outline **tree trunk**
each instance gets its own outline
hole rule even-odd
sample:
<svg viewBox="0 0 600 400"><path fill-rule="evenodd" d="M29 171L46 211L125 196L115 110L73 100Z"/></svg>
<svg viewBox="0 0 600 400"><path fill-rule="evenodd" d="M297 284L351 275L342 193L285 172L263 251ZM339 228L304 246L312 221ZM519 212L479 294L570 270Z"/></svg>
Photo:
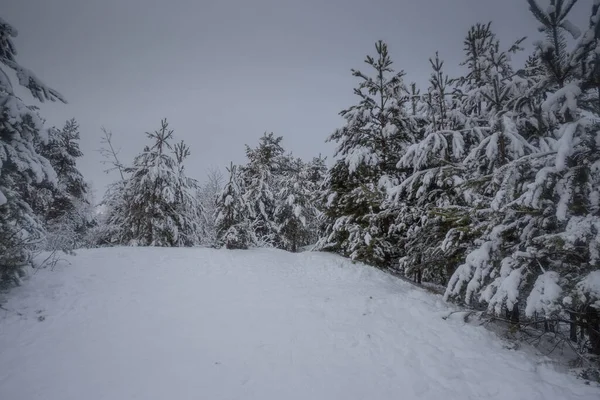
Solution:
<svg viewBox="0 0 600 400"><path fill-rule="evenodd" d="M598 311L588 305L586 313L586 320L587 329L591 347L590 348L590 352L595 355L600 355L600 319L598 313Z"/></svg>
<svg viewBox="0 0 600 400"><path fill-rule="evenodd" d="M518 304L515 304L512 309L511 313L510 314L510 321L514 324L518 325L519 323L519 311Z"/></svg>
<svg viewBox="0 0 600 400"><path fill-rule="evenodd" d="M570 319L570 340L576 343L578 341L577 334L577 316L573 313L569 313Z"/></svg>

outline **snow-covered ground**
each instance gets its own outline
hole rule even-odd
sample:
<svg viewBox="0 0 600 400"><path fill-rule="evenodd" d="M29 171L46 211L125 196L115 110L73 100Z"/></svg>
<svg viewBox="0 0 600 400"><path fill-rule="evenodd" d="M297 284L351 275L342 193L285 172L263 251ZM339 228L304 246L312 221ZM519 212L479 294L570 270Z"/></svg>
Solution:
<svg viewBox="0 0 600 400"><path fill-rule="evenodd" d="M197 249L116 248L82 251L54 270L40 270L23 285L10 293L0 312L0 399L7 400L236 399L378 399L510 399L600 399L599 389L553 369L531 354L504 349L502 341L483 328L441 318L452 310L440 298L378 271L329 254L311 253L292 254L273 250L236 251Z"/></svg>

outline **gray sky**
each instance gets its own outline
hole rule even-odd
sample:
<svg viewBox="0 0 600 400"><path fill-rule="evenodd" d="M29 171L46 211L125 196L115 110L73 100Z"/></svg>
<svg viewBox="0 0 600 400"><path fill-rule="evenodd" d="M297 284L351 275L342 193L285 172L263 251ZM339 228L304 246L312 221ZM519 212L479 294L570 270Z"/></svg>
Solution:
<svg viewBox="0 0 600 400"><path fill-rule="evenodd" d="M19 31L16 41L18 60L66 97L70 104L48 104L41 107L49 125L62 125L66 119L74 117L80 122L84 157L79 164L82 171L100 193L117 176L104 174L97 150L100 146L100 127L104 126L114 131L116 144L121 147L123 162L129 162L143 147L145 131L158 129L161 118L167 117L178 139L183 139L191 146L192 156L187 165L188 175L204 181L206 168L244 161L244 144L254 145L265 130L284 136L284 146L306 160L319 153L330 155L334 145L323 143L327 136L343 122L337 113L354 102L352 91L356 80L350 75L350 68L363 68L364 55L374 53L374 42L380 38L387 42L397 70L406 70L406 81L426 82L429 74L428 58L438 49L450 72L456 71L462 56L462 40L471 24L493 20L494 29L506 47L518 37L529 36L527 43L540 38L524 0L283 0L2 0L1 16ZM572 21L583 27L592 4L590 0L579 0Z"/></svg>

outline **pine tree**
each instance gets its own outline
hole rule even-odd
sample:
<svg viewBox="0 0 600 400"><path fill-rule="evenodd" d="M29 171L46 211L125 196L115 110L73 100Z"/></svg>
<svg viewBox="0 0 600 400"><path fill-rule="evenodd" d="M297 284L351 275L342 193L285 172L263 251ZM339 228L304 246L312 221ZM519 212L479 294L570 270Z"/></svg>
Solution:
<svg viewBox="0 0 600 400"><path fill-rule="evenodd" d="M229 175L229 179L222 190L218 195L216 200L215 215L215 224L217 236L217 246L223 246L229 249L246 249L256 243L256 240L251 222L252 214L253 210L246 201L244 193L244 182L238 167L232 163L228 169Z"/></svg>
<svg viewBox="0 0 600 400"><path fill-rule="evenodd" d="M381 205L385 197L385 190L380 186L381 181L395 182L399 177L395 166L406 145L415 141L413 121L406 114L405 105L409 100L408 91L403 82L403 72L395 73L392 67L392 62L385 43L378 41L376 45L377 57L367 56L365 61L373 70L373 76L368 76L357 70L352 71L353 75L361 80L354 92L360 99L358 104L339 113L346 121L346 125L332 134L328 140L337 142L336 161L326 180L326 187L320 198L325 207L322 237L317 248L337 251L354 259L365 261L377 265L384 265L389 262L392 245L386 236L389 224L389 215L382 213Z"/></svg>
<svg viewBox="0 0 600 400"><path fill-rule="evenodd" d="M243 173L245 184L245 200L251 209L253 231L259 243L265 246L274 246L280 242L277 225L275 221L276 195L278 188L278 178L281 168L281 161L285 150L281 146L282 137L275 137L273 133L265 134L260 138L258 147L254 148L246 147L246 154L249 162L244 168Z"/></svg>
<svg viewBox="0 0 600 400"><path fill-rule="evenodd" d="M190 153L188 147L183 143L172 146L173 130L169 130L167 120L161 120L161 129L145 134L152 142L152 146L146 146L141 154L135 157L132 166L124 169L124 180L113 186L107 193L104 203L107 208L106 224L108 228L106 234L111 236L104 239L110 243L145 246L194 246L200 244L203 232L203 210L196 196L198 182L185 176L183 165L184 161Z"/></svg>
<svg viewBox="0 0 600 400"><path fill-rule="evenodd" d="M486 176L495 168L511 160L532 152L533 147L517 132L516 125L529 116L518 114L516 105L524 109L522 99L526 97L530 82L514 73L509 62L511 53L520 50L520 39L508 51L502 51L499 44L489 25L477 24L470 29L464 42L466 75L452 80L443 71L443 63L438 56L430 60L432 71L429 89L418 104L422 104L423 138L408 149L397 165L408 174L401 183L387 191L392 194L391 206L400 208L393 229L400 238L402 252L398 268L418 281L425 280L445 285L455 269L460 263L471 242L490 221L488 215L489 197L495 193Z"/></svg>
<svg viewBox="0 0 600 400"><path fill-rule="evenodd" d="M420 283L422 279L444 285L452 271L452 263L447 260L460 256L460 247L450 249L442 246L446 235L453 227L462 229L469 223L468 192L464 192L460 186L465 182L466 172L461 164L469 147L479 139L478 131L466 125L464 115L460 112L458 98L454 89L455 80L449 78L444 72L444 64L437 55L430 60L432 70L429 89L421 98L422 139L408 147L396 165L406 176L399 184L388 189L390 206L397 209L392 231L398 238L399 246L401 250L398 268L405 274L411 276Z"/></svg>
<svg viewBox="0 0 600 400"><path fill-rule="evenodd" d="M311 201L311 183L308 169L301 159L289 156L285 158L283 170L280 183L281 188L277 195L277 200L275 212L275 220L278 227L279 242L277 247L293 252L297 252L300 248L309 244L310 238L310 221L315 219L317 212Z"/></svg>
<svg viewBox="0 0 600 400"><path fill-rule="evenodd" d="M52 250L60 249L65 250L71 250L81 246L84 242L84 238L88 229L94 225L94 221L91 211L91 205L89 201L89 187L76 165L77 159L83 156L78 143L80 138L79 127L75 119L68 120L62 129L49 129L49 137L46 143L38 143L38 152L49 161L57 175L57 187L52 191L49 203L37 212L42 216L48 232L46 248ZM42 198L39 189L34 197Z"/></svg>
<svg viewBox="0 0 600 400"><path fill-rule="evenodd" d="M201 202L196 195L199 189L199 184L197 180L186 176L184 164L186 159L191 155L190 147L181 140L180 142L174 145L173 153L176 161L177 177L175 188L175 201L173 206L177 219L178 239L175 246L183 246L187 247L196 246L207 242L207 238L206 226L207 224L206 211Z"/></svg>
<svg viewBox="0 0 600 400"><path fill-rule="evenodd" d="M506 311L515 323L525 310L525 316L543 315L547 319L558 318L574 320L583 314L593 353L600 354L600 338L598 334L598 288L595 274L600 267L598 187L600 182L597 114L590 116L587 105L594 89L595 54L591 54L600 37L600 17L597 6L593 7L590 29L582 36L566 17L576 1L553 0L545 12L535 0L529 0L530 9L546 35L546 41L538 43L536 55L528 62L542 75L535 79L531 99L546 99L533 114L538 137L530 136L528 146L538 145L530 153L503 160L503 164L493 168L491 180L499 189L490 204L495 214L484 234L452 277L445 298L460 298L469 303L483 303L496 315ZM526 135L530 131L505 117L505 122L516 135L520 127ZM579 40L572 52L567 51L567 35Z"/></svg>
<svg viewBox="0 0 600 400"><path fill-rule="evenodd" d="M33 210L28 200L35 187L46 186L52 190L56 183L56 174L47 160L36 152L35 142L47 140L47 135L43 127L43 121L34 107L29 107L14 93L12 84L3 67L13 70L16 74L20 85L26 88L40 103L46 100L66 102L59 93L45 85L30 71L19 64L15 57L17 53L13 40L17 35L17 30L0 18L0 283L18 282L23 273L23 267L31 263L31 248L39 243L45 235L43 224Z"/></svg>

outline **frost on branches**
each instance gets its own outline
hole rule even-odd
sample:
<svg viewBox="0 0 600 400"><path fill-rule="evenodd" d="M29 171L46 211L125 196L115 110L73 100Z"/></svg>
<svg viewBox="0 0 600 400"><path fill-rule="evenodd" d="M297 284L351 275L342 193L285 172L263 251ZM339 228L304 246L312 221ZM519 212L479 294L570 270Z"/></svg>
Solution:
<svg viewBox="0 0 600 400"><path fill-rule="evenodd" d="M229 169L229 180L216 199L215 222L217 237L217 245L233 249L243 249L253 246L268 246L295 252L306 246L315 243L319 212L316 205L318 202L315 194L320 186L326 169L323 158L318 157L307 163L291 154L286 154L281 144L283 137L276 137L271 133L262 135L256 148L246 147L248 163L242 166L231 165Z"/></svg>
<svg viewBox="0 0 600 400"><path fill-rule="evenodd" d="M204 216L202 207L196 195L198 185L196 181L186 176L184 168L184 161L190 154L189 148L182 142L173 145L173 130L169 130L167 120L162 120L160 129L146 134L151 143L134 160L132 166L124 169L124 179L112 186L105 196L104 203L106 207L106 230L102 239L105 243L144 246L163 246L170 247L200 245L204 235Z"/></svg>
<svg viewBox="0 0 600 400"><path fill-rule="evenodd" d="M317 218L317 211L312 202L311 195L316 189L311 179L309 168L300 158L285 157L280 180L280 188L277 194L277 204L275 210L275 221L277 225L278 238L279 242L277 247L296 253L301 247L311 244L311 222Z"/></svg>
<svg viewBox="0 0 600 400"><path fill-rule="evenodd" d="M454 274L446 292L446 298L461 298L468 303L485 305L497 315L504 310L510 311L512 320L517 322L523 310L527 317L541 316L545 318L570 320L572 327L581 322L588 331L591 352L600 355L600 337L598 333L598 292L590 278L600 267L600 211L598 205L598 188L600 184L600 161L598 113L599 64L596 50L600 40L600 23L597 4L593 8L589 29L582 35L577 35L567 17L573 1L555 1L553 10L545 11L533 0L529 0L530 9L547 35L546 41L539 42L534 57L539 63L539 74L530 90L532 99L541 98L536 110L519 109L505 125L513 124L510 129L513 136L527 141L512 158L491 170L489 183L498 190L490 203L493 212L492 224ZM513 121L529 110L537 118L535 135L522 124ZM568 37L577 40L572 51L567 50Z"/></svg>
<svg viewBox="0 0 600 400"><path fill-rule="evenodd" d="M600 263L600 3L594 2L588 26L581 30L568 19L576 0L551 0L547 9L534 0L528 0L529 9L543 36L522 67L514 67L512 55L523 50L523 38L503 48L489 24L476 24L468 31L464 43L463 75L451 78L444 71L444 64L437 55L430 60L432 70L428 89L422 94L413 83L408 90L402 83L402 74L394 74L385 44L377 43L377 57L366 57L373 76L354 71L361 82L355 92L360 101L341 113L347 123L329 138L338 144L335 162L326 175L317 203L321 211L318 249L333 251L386 269L392 268L419 282L426 281L446 286L445 299L460 301L496 315L504 315L515 323L524 318L543 320L548 330L565 324L571 340L600 355L597 273Z"/></svg>
<svg viewBox="0 0 600 400"><path fill-rule="evenodd" d="M252 227L251 219L253 210L249 206L244 195L244 184L238 166L231 164L228 170L229 174L229 178L221 192L217 195L215 211L215 225L217 237L217 246L223 246L228 249L246 249L256 243L256 239Z"/></svg>
<svg viewBox="0 0 600 400"><path fill-rule="evenodd" d="M393 246L387 234L392 215L381 206L386 195L386 188L380 182L396 182L400 175L395 167L405 147L415 141L414 132L415 121L407 114L407 106L410 102L410 94L403 81L404 72L394 72L386 44L380 41L376 45L376 57L367 56L365 62L370 68L371 74L365 74L357 70L351 72L361 81L354 91L359 103L339 113L346 121L345 126L335 131L328 140L337 143L335 164L327 176L320 200L323 207L323 220L321 236L317 248L339 252L354 259L368 262L377 265L384 265L389 262Z"/></svg>
<svg viewBox="0 0 600 400"><path fill-rule="evenodd" d="M31 248L39 246L45 235L45 231L42 219L34 212L30 201L36 189L43 186L52 189L56 188L56 174L49 161L37 152L35 143L48 141L47 134L43 127L43 121L34 108L25 105L21 99L15 95L12 84L6 72L11 69L16 74L19 84L27 88L34 97L41 102L48 100L65 102L60 94L47 86L30 71L19 64L15 57L17 53L13 40L17 35L17 30L0 18L0 284L11 282L18 283L25 266L31 263Z"/></svg>
<svg viewBox="0 0 600 400"><path fill-rule="evenodd" d="M87 238L89 230L96 225L89 186L80 172L77 168L77 159L83 156L78 144L80 137L79 126L75 119L70 119L61 129L53 128L48 131L48 142L37 144L38 152L48 159L57 175L57 186L51 190L47 187L38 189L32 199L36 213L43 216L47 232L44 249L49 251L60 250L69 251L90 245Z"/></svg>

